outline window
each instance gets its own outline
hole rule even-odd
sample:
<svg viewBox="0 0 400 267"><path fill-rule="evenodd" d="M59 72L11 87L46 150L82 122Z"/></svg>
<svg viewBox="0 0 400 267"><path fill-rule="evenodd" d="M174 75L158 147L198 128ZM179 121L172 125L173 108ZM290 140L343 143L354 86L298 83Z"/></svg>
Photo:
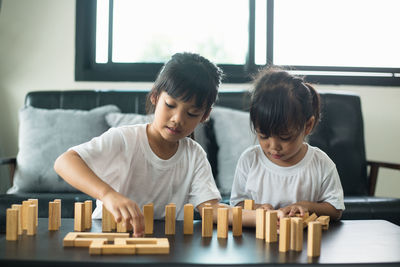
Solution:
<svg viewBox="0 0 400 267"><path fill-rule="evenodd" d="M395 33L400 26L400 18L396 13L400 8L400 2L396 0L278 0L145 0L77 0L76 33L76 80L109 81L153 81L164 63L173 53L185 51L196 52L208 58L219 65L224 71L226 75L224 82L247 82L256 70L267 64L271 64L285 67L295 74L305 75L308 81L320 83L345 84L400 85L400 35Z"/></svg>

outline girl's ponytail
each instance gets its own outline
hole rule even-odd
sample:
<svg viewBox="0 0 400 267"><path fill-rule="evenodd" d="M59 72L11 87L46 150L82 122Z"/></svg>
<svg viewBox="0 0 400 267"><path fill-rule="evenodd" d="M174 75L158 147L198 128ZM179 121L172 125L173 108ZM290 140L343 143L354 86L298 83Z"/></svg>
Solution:
<svg viewBox="0 0 400 267"><path fill-rule="evenodd" d="M311 84L304 82L303 84L307 87L311 95L312 99L312 113L315 118L315 121L313 129L316 127L320 120L321 106L321 102L319 93L316 90Z"/></svg>

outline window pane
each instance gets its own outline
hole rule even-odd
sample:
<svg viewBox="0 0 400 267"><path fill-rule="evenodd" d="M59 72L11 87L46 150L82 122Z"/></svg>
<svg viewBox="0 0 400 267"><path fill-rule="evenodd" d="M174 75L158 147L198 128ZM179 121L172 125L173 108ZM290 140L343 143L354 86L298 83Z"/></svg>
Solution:
<svg viewBox="0 0 400 267"><path fill-rule="evenodd" d="M96 63L108 63L108 45L109 11L109 0L97 0L97 9L96 14L97 12L96 25Z"/></svg>
<svg viewBox="0 0 400 267"><path fill-rule="evenodd" d="M204 0L200 1L190 0L114 0L113 20L113 62L164 62L169 59L172 54L185 51L198 53L219 64L244 64L248 47L248 1L240 0Z"/></svg>
<svg viewBox="0 0 400 267"><path fill-rule="evenodd" d="M281 65L325 66L364 67L400 67L400 36L399 32L400 24L400 1L394 0L332 0L328 1L312 0L280 0L274 2L274 64Z"/></svg>
<svg viewBox="0 0 400 267"><path fill-rule="evenodd" d="M255 27L255 64L260 65L265 65L266 63L266 37L267 32L266 25L266 18L267 20L266 13L266 0L256 0Z"/></svg>

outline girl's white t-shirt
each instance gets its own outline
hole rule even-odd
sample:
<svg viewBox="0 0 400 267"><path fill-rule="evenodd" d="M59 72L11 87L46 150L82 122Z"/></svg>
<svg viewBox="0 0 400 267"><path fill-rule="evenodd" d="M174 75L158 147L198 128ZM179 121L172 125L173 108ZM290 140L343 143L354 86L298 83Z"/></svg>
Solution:
<svg viewBox="0 0 400 267"><path fill-rule="evenodd" d="M307 144L308 148L306 154L302 160L293 166L287 167L282 167L275 164L266 157L260 145L253 146L243 152L238 162L235 174L230 201L231 205L236 205L240 202L246 199L253 199L258 204L270 204L276 209L284 207L300 201L327 202L334 206L336 209L345 210L343 195L343 191L338 173L334 162L322 151L318 148Z"/></svg>
<svg viewBox="0 0 400 267"><path fill-rule="evenodd" d="M136 202L142 210L144 204L154 203L154 219L160 219L165 217L165 206L170 203L176 203L176 219L183 220L183 206L189 202L195 206L212 199L220 200L221 196L216 186L208 160L205 152L199 144L189 138L180 139L177 152L168 160L161 159L151 150L146 133L146 123L115 128L111 128L100 136L94 138L90 141L70 148L76 151L94 173L115 190ZM91 217L95 218L101 218L102 202L97 200L97 206Z"/></svg>

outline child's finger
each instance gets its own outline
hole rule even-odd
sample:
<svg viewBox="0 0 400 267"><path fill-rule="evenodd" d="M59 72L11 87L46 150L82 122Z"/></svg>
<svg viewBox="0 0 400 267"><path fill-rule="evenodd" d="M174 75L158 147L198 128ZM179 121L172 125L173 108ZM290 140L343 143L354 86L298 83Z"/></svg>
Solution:
<svg viewBox="0 0 400 267"><path fill-rule="evenodd" d="M122 216L119 210L117 209L111 209L109 212L113 215L114 219L117 223L121 221L122 217Z"/></svg>
<svg viewBox="0 0 400 267"><path fill-rule="evenodd" d="M129 207L129 211L131 215L131 223L133 227L133 234L135 237L142 236L143 236L144 232L144 220L143 215L137 205L132 206Z"/></svg>
<svg viewBox="0 0 400 267"><path fill-rule="evenodd" d="M128 224L131 219L131 214L130 214L128 209L124 207L121 207L120 210L122 217L122 218L124 222L124 223Z"/></svg>

